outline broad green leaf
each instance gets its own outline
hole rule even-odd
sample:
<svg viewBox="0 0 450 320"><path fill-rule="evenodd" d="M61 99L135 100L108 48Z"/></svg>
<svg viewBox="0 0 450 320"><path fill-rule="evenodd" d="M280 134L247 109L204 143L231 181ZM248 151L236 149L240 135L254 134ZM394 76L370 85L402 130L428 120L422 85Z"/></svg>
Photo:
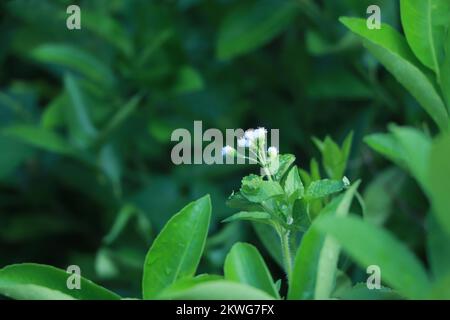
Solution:
<svg viewBox="0 0 450 320"><path fill-rule="evenodd" d="M417 129L406 127L390 126L389 128L397 140L400 154L404 162L411 173L422 186L426 178L431 145L431 139L421 131Z"/></svg>
<svg viewBox="0 0 450 320"><path fill-rule="evenodd" d="M382 225L387 219L392 212L394 205L394 201L402 187L406 175L401 170L396 167L391 167L379 173L366 188L363 195L365 205L364 216L365 220L375 225Z"/></svg>
<svg viewBox="0 0 450 320"><path fill-rule="evenodd" d="M317 276L314 293L314 299L330 299L334 287L336 276L338 260L340 252L340 247L334 238L326 235L320 253L319 259L317 265ZM358 181L347 190L333 215L335 217L343 217L348 215L353 199L357 191L360 181ZM319 216L318 221L323 217ZM315 223L312 227L315 228Z"/></svg>
<svg viewBox="0 0 450 320"><path fill-rule="evenodd" d="M298 300L313 299L316 283L319 258L325 237L311 226L303 237L299 247L296 253L292 276L289 284L288 299L293 300ZM334 214L337 208L342 201L344 195L340 195L334 199L321 211L319 216Z"/></svg>
<svg viewBox="0 0 450 320"><path fill-rule="evenodd" d="M233 58L251 51L267 43L288 27L295 16L298 12L298 6L292 1L263 0L261 1L252 1L246 4L239 6L226 17L222 23L218 36L217 51L217 57L222 60Z"/></svg>
<svg viewBox="0 0 450 320"><path fill-rule="evenodd" d="M428 189L428 195L431 201L433 211L436 216L437 220L445 231L450 235L450 201L449 192L450 170L450 135L446 135L438 138L432 143L431 152L426 175L426 182Z"/></svg>
<svg viewBox="0 0 450 320"><path fill-rule="evenodd" d="M384 287L379 288L381 289L375 289L371 290L367 288L367 283L360 283L345 291L337 297L343 300L400 300L404 299L400 296L394 290Z"/></svg>
<svg viewBox="0 0 450 320"><path fill-rule="evenodd" d="M185 290L187 290L199 284L212 281L223 280L223 277L218 275L202 274L197 276L184 278L178 280L174 283L160 292L156 298L157 299L171 299L178 294L183 294Z"/></svg>
<svg viewBox="0 0 450 320"><path fill-rule="evenodd" d="M385 24L378 30L371 30L367 28L365 19L343 17L339 20L352 31L360 36L364 39L364 45L411 94L421 105L435 122L442 131L448 130L448 114L444 104L434 85L421 68L419 63L410 49L403 36L391 27Z"/></svg>
<svg viewBox="0 0 450 320"><path fill-rule="evenodd" d="M447 234L442 228L437 221L435 215L429 214L427 218L426 228L427 230L427 253L428 261L430 265L434 278L438 283L444 275L450 272L450 234Z"/></svg>
<svg viewBox="0 0 450 320"><path fill-rule="evenodd" d="M293 166L291 170L289 172L284 183L284 189L286 193L290 200L293 200L301 198L304 196L304 187L299 175L298 170L296 166Z"/></svg>
<svg viewBox="0 0 450 320"><path fill-rule="evenodd" d="M429 293L430 287L429 279L423 266L410 250L386 231L361 220L355 217L325 217L318 220L315 225L319 230L335 239L350 256L364 268L370 265L379 265L383 281L394 288L402 295L408 298L417 299L423 298Z"/></svg>
<svg viewBox="0 0 450 320"><path fill-rule="evenodd" d="M14 299L35 300L62 300L73 299L96 300L117 300L121 298L114 293L82 277L80 280L80 289L72 290L68 289L67 280L72 274L51 266L28 263L20 264L7 266L0 270L0 293L6 296Z"/></svg>
<svg viewBox="0 0 450 320"><path fill-rule="evenodd" d="M364 142L370 146L374 150L398 165L403 165L402 162L403 161L402 156L399 151L399 147L397 141L393 135L389 133L378 133L374 134L370 134L364 138Z"/></svg>
<svg viewBox="0 0 450 320"><path fill-rule="evenodd" d="M226 204L231 208L244 210L249 211L259 211L263 210L263 207L259 204L251 202L247 199L239 192L233 192L227 200Z"/></svg>
<svg viewBox="0 0 450 320"><path fill-rule="evenodd" d="M32 146L40 148L48 151L66 155L69 155L73 154L73 150L63 138L54 132L40 127L29 125L14 125L6 128L1 131L4 135L12 137Z"/></svg>
<svg viewBox="0 0 450 320"><path fill-rule="evenodd" d="M450 273L447 273L446 275L442 277L439 281L434 284L430 294L429 298L437 300L450 300Z"/></svg>
<svg viewBox="0 0 450 320"><path fill-rule="evenodd" d="M344 182L339 180L321 179L323 180L313 181L308 187L305 194L305 198L309 200L322 198L324 197L343 190L345 186Z"/></svg>
<svg viewBox="0 0 450 320"><path fill-rule="evenodd" d="M263 291L246 285L230 281L222 280L217 280L213 281L205 281L182 290L177 290L163 295L159 298L165 299L180 300L273 300L274 298Z"/></svg>
<svg viewBox="0 0 450 320"><path fill-rule="evenodd" d="M222 222L229 222L241 220L253 221L257 222L261 222L265 223L269 222L271 217L269 213L261 211L249 211L251 212L245 211L241 211L223 220Z"/></svg>
<svg viewBox="0 0 450 320"><path fill-rule="evenodd" d="M74 46L61 44L45 44L36 48L31 51L31 57L40 62L45 63L49 63L65 67L77 72L90 79L95 81L100 84L111 84L114 78L109 68L90 54Z"/></svg>
<svg viewBox="0 0 450 320"><path fill-rule="evenodd" d="M206 239L211 215L211 205L209 196L204 196L198 200L190 203L170 219L160 233L156 238L147 254L145 261L142 286L144 299L152 299L162 290L180 278L186 277L194 275L202 254Z"/></svg>
<svg viewBox="0 0 450 320"><path fill-rule="evenodd" d="M409 45L419 60L425 65L436 72L438 79L440 78L440 63L442 60L444 52L444 40L447 26L450 20L450 2L447 0L400 0L400 8L402 25Z"/></svg>
<svg viewBox="0 0 450 320"><path fill-rule="evenodd" d="M263 291L275 298L280 299L279 294L276 288L271 275L263 259L257 249L252 245L244 243L236 243L231 249L225 260L224 267L224 276L226 280L234 281L254 287Z"/></svg>

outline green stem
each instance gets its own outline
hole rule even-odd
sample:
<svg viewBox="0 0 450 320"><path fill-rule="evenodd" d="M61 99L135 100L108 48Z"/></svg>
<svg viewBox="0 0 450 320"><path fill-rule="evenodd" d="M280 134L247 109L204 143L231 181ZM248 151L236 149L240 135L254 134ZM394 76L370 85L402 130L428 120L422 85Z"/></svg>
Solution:
<svg viewBox="0 0 450 320"><path fill-rule="evenodd" d="M281 247L282 251L283 261L287 275L288 281L291 277L292 267L292 260L289 241L289 237L290 231L286 230L283 230L279 232L279 234L281 242Z"/></svg>

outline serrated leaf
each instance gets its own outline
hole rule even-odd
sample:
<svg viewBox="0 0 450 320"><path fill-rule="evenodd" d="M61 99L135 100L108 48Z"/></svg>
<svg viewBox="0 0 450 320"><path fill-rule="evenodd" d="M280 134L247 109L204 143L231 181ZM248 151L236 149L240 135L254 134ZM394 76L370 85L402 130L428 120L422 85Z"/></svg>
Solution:
<svg viewBox="0 0 450 320"><path fill-rule="evenodd" d="M342 181L338 180L323 179L321 180L313 181L306 190L305 197L308 200L319 199L332 194L344 190L345 185Z"/></svg>

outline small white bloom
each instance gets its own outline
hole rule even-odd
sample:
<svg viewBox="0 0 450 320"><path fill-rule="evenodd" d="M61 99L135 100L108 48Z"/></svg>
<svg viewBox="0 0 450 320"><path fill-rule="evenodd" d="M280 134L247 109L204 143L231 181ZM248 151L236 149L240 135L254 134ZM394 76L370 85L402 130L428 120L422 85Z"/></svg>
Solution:
<svg viewBox="0 0 450 320"><path fill-rule="evenodd" d="M288 225L292 225L293 221L293 219L290 215L287 219L287 223Z"/></svg>
<svg viewBox="0 0 450 320"><path fill-rule="evenodd" d="M253 129L249 129L245 131L244 135L245 139L248 139L246 140L251 141L255 139L255 131Z"/></svg>
<svg viewBox="0 0 450 320"><path fill-rule="evenodd" d="M254 131L254 135L256 139L265 139L267 131L265 128L261 127L260 127Z"/></svg>
<svg viewBox="0 0 450 320"><path fill-rule="evenodd" d="M275 158L278 154L278 149L276 147L272 146L268 148L268 151L267 151L270 158Z"/></svg>
<svg viewBox="0 0 450 320"><path fill-rule="evenodd" d="M235 151L236 150L232 147L228 145L222 148L222 156L229 155L234 155Z"/></svg>
<svg viewBox="0 0 450 320"><path fill-rule="evenodd" d="M345 187L347 187L351 184L350 183L349 179L345 176L342 178L342 182L343 182Z"/></svg>
<svg viewBox="0 0 450 320"><path fill-rule="evenodd" d="M241 137L243 138L238 139L237 143L239 147L246 147L250 146L248 145L248 141L245 137Z"/></svg>

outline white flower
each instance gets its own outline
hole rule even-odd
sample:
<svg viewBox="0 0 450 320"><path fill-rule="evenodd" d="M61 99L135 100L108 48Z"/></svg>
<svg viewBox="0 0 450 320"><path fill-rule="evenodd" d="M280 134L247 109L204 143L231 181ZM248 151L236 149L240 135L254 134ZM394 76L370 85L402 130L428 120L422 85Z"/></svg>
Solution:
<svg viewBox="0 0 450 320"><path fill-rule="evenodd" d="M260 139L261 140L265 139L267 131L265 128L261 127L260 127L254 131L254 136L256 139Z"/></svg>
<svg viewBox="0 0 450 320"><path fill-rule="evenodd" d="M255 139L255 131L253 129L249 129L245 131L244 135L245 139L248 139L246 140L251 141Z"/></svg>
<svg viewBox="0 0 450 320"><path fill-rule="evenodd" d="M268 148L268 151L267 151L270 158L275 158L278 154L278 149L276 147L272 146Z"/></svg>
<svg viewBox="0 0 450 320"><path fill-rule="evenodd" d="M236 151L235 150L234 148L228 145L222 148L222 156L229 155L234 155Z"/></svg>
<svg viewBox="0 0 450 320"><path fill-rule="evenodd" d="M237 143L239 147L247 147L249 146L248 141L245 137L241 137L243 138L238 139Z"/></svg>
<svg viewBox="0 0 450 320"><path fill-rule="evenodd" d="M345 175L342 179L342 181L345 187L348 187L350 185L350 181L349 180Z"/></svg>

